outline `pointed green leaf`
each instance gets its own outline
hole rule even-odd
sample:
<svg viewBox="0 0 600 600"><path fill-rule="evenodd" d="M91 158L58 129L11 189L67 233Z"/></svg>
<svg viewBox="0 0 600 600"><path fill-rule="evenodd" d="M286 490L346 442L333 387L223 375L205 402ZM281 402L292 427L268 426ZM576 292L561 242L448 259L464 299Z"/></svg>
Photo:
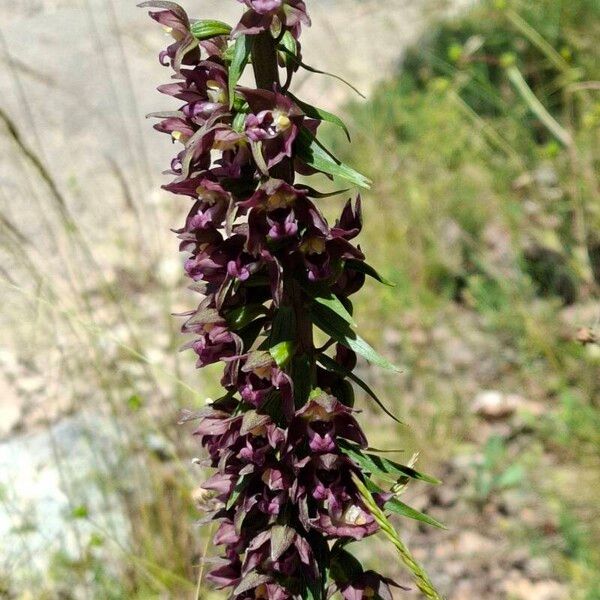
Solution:
<svg viewBox="0 0 600 600"><path fill-rule="evenodd" d="M349 188L334 191L330 192L320 192L310 186L306 185L299 185L298 187L307 191L309 196L309 197L321 199L326 198L332 197L338 195L343 194L349 191Z"/></svg>
<svg viewBox="0 0 600 600"><path fill-rule="evenodd" d="M269 341L271 347L285 341L293 341L296 327L295 322L295 316L291 307L287 306L281 306L278 309L273 320Z"/></svg>
<svg viewBox="0 0 600 600"><path fill-rule="evenodd" d="M385 358L380 355L364 340L353 331L348 324L329 308L318 304L314 304L311 309L311 313L313 322L317 327L336 341L348 347L363 357L371 363L390 370L399 371L398 368Z"/></svg>
<svg viewBox="0 0 600 600"><path fill-rule="evenodd" d="M302 354L293 358L291 373L294 383L294 400L296 408L301 408L307 401L312 389L312 382L313 372L311 360L306 354Z"/></svg>
<svg viewBox="0 0 600 600"><path fill-rule="evenodd" d="M233 55L229 71L229 89L230 109L233 105L235 96L235 89L240 78L249 60L254 38L248 35L241 35L235 39Z"/></svg>
<svg viewBox="0 0 600 600"><path fill-rule="evenodd" d="M396 498L393 498L385 503L384 508L399 515L434 526L441 529L447 529L444 525L435 519L407 505Z"/></svg>
<svg viewBox="0 0 600 600"><path fill-rule="evenodd" d="M317 289L306 286L306 290L315 302L324 306L335 313L347 323L352 326L356 326L356 323L348 310L337 296L328 289L323 288Z"/></svg>
<svg viewBox="0 0 600 600"><path fill-rule="evenodd" d="M346 135L349 141L351 141L349 130L341 118L334 114L309 104L301 100L290 92L286 94L301 108L305 115L311 118L331 123L341 128Z"/></svg>
<svg viewBox="0 0 600 600"><path fill-rule="evenodd" d="M361 563L356 557L346 550L342 548L333 547L331 561L331 571L334 576L335 581L345 583L358 580L356 579L363 573L363 569Z"/></svg>
<svg viewBox="0 0 600 600"><path fill-rule="evenodd" d="M317 360L325 369L332 371L349 378L368 394L386 414L398 423L402 425L402 421L397 418L381 401L369 385L352 372L347 370L342 367L334 360L330 357L322 353Z"/></svg>
<svg viewBox="0 0 600 600"><path fill-rule="evenodd" d="M267 312L265 307L261 304L252 304L236 308L228 313L226 317L227 322L232 329L236 330L244 328L259 316Z"/></svg>
<svg viewBox="0 0 600 600"><path fill-rule="evenodd" d="M378 456L364 452L357 445L344 440L339 440L338 444L344 453L351 458L366 471L372 473L397 480L397 479L405 476L414 479L437 485L441 482L435 478L417 471L411 468Z"/></svg>
<svg viewBox="0 0 600 600"><path fill-rule="evenodd" d="M280 56L286 66L292 66L298 63L293 59L297 56L298 50L298 45L296 40L290 31L286 31L283 36L281 40L280 44L285 50L279 47Z"/></svg>
<svg viewBox="0 0 600 600"><path fill-rule="evenodd" d="M396 284L388 280L383 277L372 267L363 261L355 259L349 259L345 261L345 266L350 269L356 271L363 273L375 279L381 283L395 288Z"/></svg>
<svg viewBox="0 0 600 600"><path fill-rule="evenodd" d="M237 331L238 336L242 339L244 350L247 352L251 348L262 331L263 327L265 323L266 317L262 317L253 321L242 329Z"/></svg>
<svg viewBox="0 0 600 600"><path fill-rule="evenodd" d="M396 498L395 496L384 504L385 509L405 517L420 521L442 529L447 529L445 526L436 520L410 507ZM370 494L378 493L382 493L385 491L370 479L366 478L363 484ZM353 477L356 483L357 478Z"/></svg>
<svg viewBox="0 0 600 600"><path fill-rule="evenodd" d="M334 78L348 86L356 93L363 98L366 98L364 94L359 91L356 87L342 77L335 74L320 70L310 66L303 62L297 55L297 53L281 44L279 44L277 49L283 52L297 65L312 73L324 75Z"/></svg>
<svg viewBox="0 0 600 600"><path fill-rule="evenodd" d="M250 481L250 476L244 476L239 479L227 503L226 508L228 510L234 506L242 493L248 485Z"/></svg>
<svg viewBox="0 0 600 600"><path fill-rule="evenodd" d="M322 145L309 130L303 127L300 132L296 141L295 146L297 157L311 167L326 174L343 179L358 187L369 188L372 182L363 175L333 157Z"/></svg>
<svg viewBox="0 0 600 600"><path fill-rule="evenodd" d="M216 20L199 20L192 23L190 29L195 38L200 40L204 40L223 35L230 35L232 28L226 23Z"/></svg>

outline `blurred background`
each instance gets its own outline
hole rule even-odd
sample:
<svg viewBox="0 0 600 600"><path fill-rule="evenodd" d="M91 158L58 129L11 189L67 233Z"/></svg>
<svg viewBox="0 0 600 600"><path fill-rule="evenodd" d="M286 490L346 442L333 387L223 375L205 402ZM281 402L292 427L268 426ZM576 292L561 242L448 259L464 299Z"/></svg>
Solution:
<svg viewBox="0 0 600 600"><path fill-rule="evenodd" d="M340 156L376 182L364 196L366 224L361 243L371 261L396 287L368 285L355 308L360 327L367 340L403 367L402 375L386 375L361 364L362 373L405 423L399 427L361 397L362 416L374 446L420 453L419 467L444 481L437 487L415 484L406 493L411 504L447 524L447 532L397 520L399 531L448 600L600 600L600 219L599 168L600 82L600 2L596 0L479 1L391 0L308 0L315 26L304 35L305 62L349 79L369 96L363 101L335 79L300 72L294 91L314 104L340 113L352 128L352 147L324 125L324 135ZM202 584L203 565L212 554L208 528L198 528L201 472L190 463L197 452L189 426L177 426L179 408L199 406L218 392L217 371L195 372L193 355L177 353L183 341L174 313L193 308L171 228L180 226L188 209L186 201L159 191L173 147L144 120L144 114L174 106L153 90L170 76L155 57L167 40L133 0L0 0L0 575L0 599L222 599ZM233 0L186 0L183 4L193 17L237 21L242 7ZM403 583L409 583L392 550L375 539L362 550L362 558ZM343 201L325 199L322 208L332 219ZM419 598L415 590L397 597Z"/></svg>

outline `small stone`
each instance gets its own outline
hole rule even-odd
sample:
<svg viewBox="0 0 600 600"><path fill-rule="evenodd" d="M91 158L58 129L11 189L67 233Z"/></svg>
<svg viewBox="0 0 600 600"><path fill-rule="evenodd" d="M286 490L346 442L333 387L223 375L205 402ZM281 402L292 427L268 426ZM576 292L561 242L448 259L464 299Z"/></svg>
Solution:
<svg viewBox="0 0 600 600"><path fill-rule="evenodd" d="M526 571L529 576L534 579L543 579L548 577L552 572L552 565L550 560L548 557L540 556L538 557L534 557L529 559L526 564Z"/></svg>
<svg viewBox="0 0 600 600"><path fill-rule="evenodd" d="M44 388L45 382L43 376L31 375L29 376L23 376L18 379L18 386L20 391L28 394L32 394L38 392Z"/></svg>
<svg viewBox="0 0 600 600"><path fill-rule="evenodd" d="M19 371L19 364L15 354L6 348L0 348L0 367L2 367L2 370L9 375L16 375Z"/></svg>
<svg viewBox="0 0 600 600"><path fill-rule="evenodd" d="M473 411L479 416L489 420L505 419L513 415L517 408L517 397L513 395L505 395L501 392L493 390L487 390L481 392L476 396L472 406Z"/></svg>
<svg viewBox="0 0 600 600"><path fill-rule="evenodd" d="M457 489L450 486L442 487L434 488L430 493L430 501L432 505L448 508L454 505L458 499L458 493Z"/></svg>
<svg viewBox="0 0 600 600"><path fill-rule="evenodd" d="M166 288L172 288L182 279L183 268L181 263L182 262L175 258L165 258L158 264L157 274L160 281Z"/></svg>

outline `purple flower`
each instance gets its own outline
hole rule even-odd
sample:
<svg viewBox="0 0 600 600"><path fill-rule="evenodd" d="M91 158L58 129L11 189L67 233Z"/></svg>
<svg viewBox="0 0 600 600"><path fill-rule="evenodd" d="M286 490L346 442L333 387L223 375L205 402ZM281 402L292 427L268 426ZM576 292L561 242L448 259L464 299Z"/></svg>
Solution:
<svg viewBox="0 0 600 600"><path fill-rule="evenodd" d="M291 157L293 145L304 119L304 113L287 97L278 92L271 92L264 90L249 90L244 88L240 90L248 102L253 112L247 116L245 124L245 132L249 140L254 144L256 151L260 153L269 169L279 163L286 157Z"/></svg>
<svg viewBox="0 0 600 600"><path fill-rule="evenodd" d="M162 25L166 32L174 38L175 42L164 51L160 53L160 62L167 67L170 63L176 71L180 70L182 64L194 64L199 58L198 41L192 34L190 30L190 22L185 10L175 3L161 0L153 0L140 3L139 7L157 8L165 10L150 11L149 15L155 20Z"/></svg>
<svg viewBox="0 0 600 600"><path fill-rule="evenodd" d="M302 440L307 440L310 450L314 453L327 453L335 451L337 447L337 438L343 438L355 442L360 446L366 448L368 444L366 439L356 420L352 415L352 410L341 403L333 396L323 394L311 400L300 410L296 413L296 417L291 426L289 442L293 444L298 443Z"/></svg>
<svg viewBox="0 0 600 600"><path fill-rule="evenodd" d="M315 580L317 573L311 547L307 540L296 532L292 527L275 525L271 529L264 531L251 541L247 549L246 555L242 565L242 577L257 568L263 571L269 571L281 576L290 577L304 577Z"/></svg>
<svg viewBox="0 0 600 600"><path fill-rule="evenodd" d="M228 105L228 94L227 69L219 62L207 60L191 69L182 69L181 74L183 81L163 85L158 88L161 92L187 102L180 110L186 117L198 125L202 125L217 110Z"/></svg>
<svg viewBox="0 0 600 600"><path fill-rule="evenodd" d="M223 589L229 587L234 587L239 583L241 566L239 559L230 560L226 558L221 561L218 567L215 568L208 573L206 577L215 587L217 589Z"/></svg>
<svg viewBox="0 0 600 600"><path fill-rule="evenodd" d="M259 14L263 15L276 13L284 4L284 0L238 0L245 3L248 7L252 9Z"/></svg>
<svg viewBox="0 0 600 600"><path fill-rule="evenodd" d="M262 354L257 353L250 355L242 365L237 382L237 387L243 400L253 407L261 408L264 402L275 394L284 414L290 419L293 414L293 386L290 377L276 366L275 362L268 353Z"/></svg>
<svg viewBox="0 0 600 600"><path fill-rule="evenodd" d="M310 26L310 19L307 13L305 2L301 0L237 0L247 5L249 9L244 15L232 34L234 37L241 34L252 35L268 30L276 23L291 31L296 39L300 36L302 25Z"/></svg>
<svg viewBox="0 0 600 600"><path fill-rule="evenodd" d="M198 420L194 434L205 452L204 464L213 470L202 486L211 498L204 519L219 523L213 543L221 548L219 561L206 577L218 588L227 588L233 600L300 600L309 596L324 598L328 583L347 600L369 598L389 600L391 580L363 568L344 548L345 543L372 535L380 528L355 482L371 476L356 454L369 446L353 410L354 396L348 374L356 367L356 352L338 343L330 366L324 350L341 337L323 327L331 338L323 348L315 348L312 329L319 297L331 297L351 310L348 297L363 286L367 269L361 249L353 242L362 229L361 199L349 200L332 227L319 209L322 194L307 186L295 184L295 175L316 174L318 166L307 157L300 133L305 129L316 136L319 121L307 116L287 90L296 65L285 60L288 78L283 87L275 76L269 89L251 89L237 85L239 73L229 72L244 45L235 40L240 35L265 34L253 41L248 62L259 74L268 62L254 52L272 52L271 65L278 60L276 43L299 37L302 25L310 24L304 0L239 0L247 9L233 33L199 41L192 34L205 26L191 23L183 9L170 1L155 0L142 3L175 40L160 55L161 63L173 67L173 79L158 89L178 103L172 110L151 115L160 119L154 128L179 143L169 164L172 181L163 188L190 200L184 225L175 231L186 258L184 268L200 298L196 309L186 313L182 331L192 337L185 347L195 350L198 368L221 362L224 395L188 418ZM381 508L391 497L383 492L372 495Z"/></svg>
<svg viewBox="0 0 600 600"><path fill-rule="evenodd" d="M373 571L369 570L362 573L355 579L342 586L340 591L344 600L363 600L376 598L382 600L393 600L393 597L390 586L401 588L394 581L388 578L384 577Z"/></svg>

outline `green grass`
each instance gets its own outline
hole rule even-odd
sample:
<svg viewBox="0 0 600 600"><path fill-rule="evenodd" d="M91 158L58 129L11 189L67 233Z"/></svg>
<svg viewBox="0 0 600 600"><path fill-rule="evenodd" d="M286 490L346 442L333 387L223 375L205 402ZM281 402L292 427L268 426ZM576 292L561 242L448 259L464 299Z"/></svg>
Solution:
<svg viewBox="0 0 600 600"><path fill-rule="evenodd" d="M412 428L408 446L425 450L425 460L434 463L442 456L454 456L469 447L486 455L475 476L475 497L501 497L504 477L511 487L533 488L557 512L565 547L552 547L555 563L577 598L597 598L599 528L593 524L600 501L600 483L592 475L584 498L575 482L578 473L589 473L599 467L600 353L597 346L584 347L574 341L578 326L599 327L597 235L600 218L599 178L600 51L594 42L600 30L600 4L583 0L574 2L485 2L453 21L441 23L426 39L408 52L396 78L382 83L369 103L352 103L348 111L354 142L350 149L332 132L332 142L345 162L358 166L376 183L365 196L366 225L362 243L374 265L399 285L394 289L372 289L357 300L356 314L367 339L381 347L390 328L400 332L393 345L406 366L404 383L388 381L388 398ZM479 426L468 410L473 387L515 392L544 404L543 418L531 418L532 437L529 448L508 462L489 458L491 448L473 447L470 428ZM459 339L476 337L482 361L489 358L497 366L490 375L478 373L476 360L471 363L472 371L445 373L435 349L435 332L442 326ZM556 473L539 457L545 455L556 466ZM572 527L564 525L564 515L570 515ZM573 478L559 476L572 471Z"/></svg>

